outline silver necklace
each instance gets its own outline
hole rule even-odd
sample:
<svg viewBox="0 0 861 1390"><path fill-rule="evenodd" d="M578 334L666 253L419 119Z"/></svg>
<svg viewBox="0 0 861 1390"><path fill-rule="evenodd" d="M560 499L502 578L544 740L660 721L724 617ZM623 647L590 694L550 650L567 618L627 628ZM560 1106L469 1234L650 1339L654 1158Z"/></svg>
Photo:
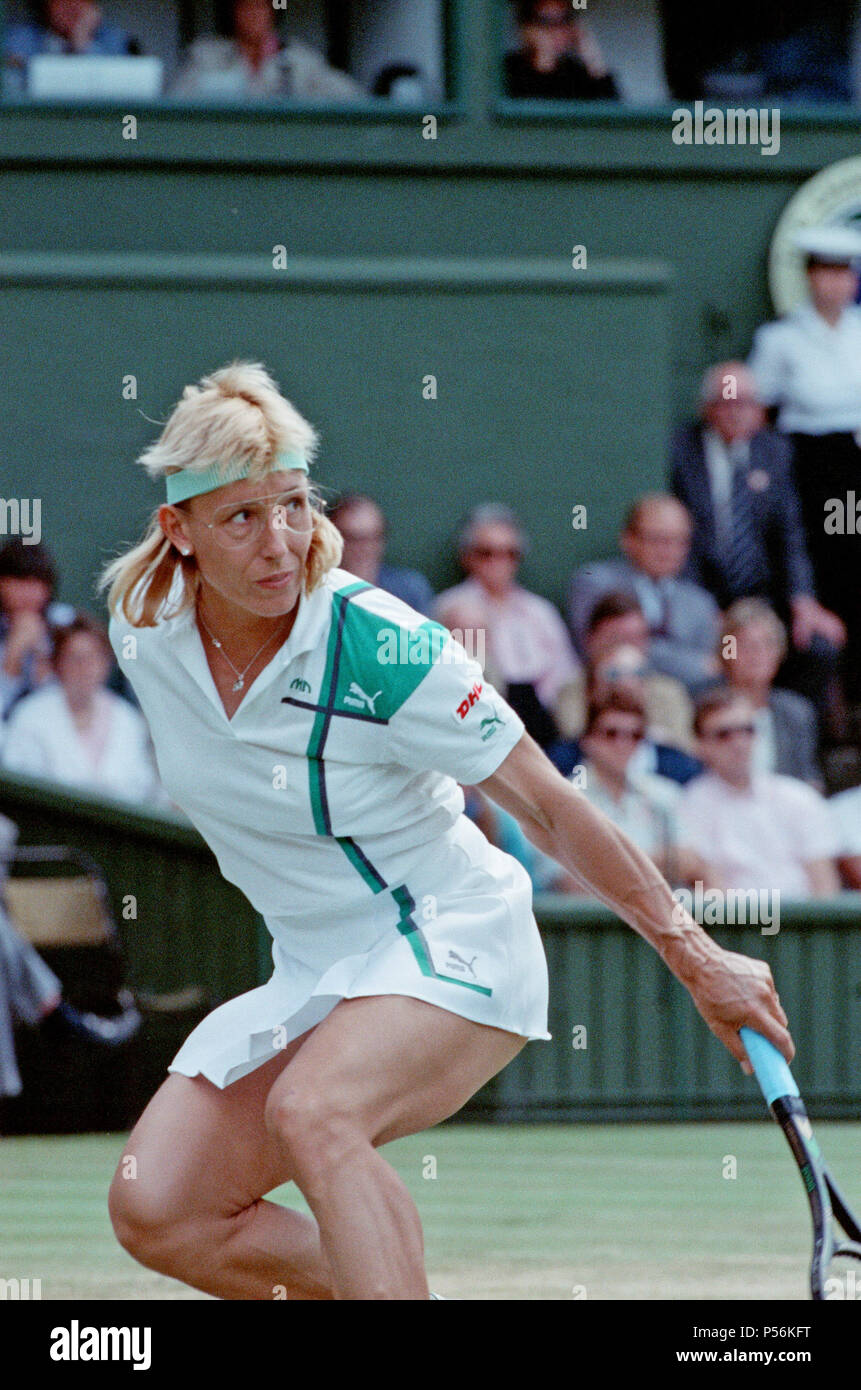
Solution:
<svg viewBox="0 0 861 1390"><path fill-rule="evenodd" d="M227 655L220 640L215 637L203 619L198 608L197 615L214 646L221 654L230 666L237 678L232 687L233 692L241 691L244 687L244 677L259 656L278 633L273 633L261 646L241 673Z"/></svg>

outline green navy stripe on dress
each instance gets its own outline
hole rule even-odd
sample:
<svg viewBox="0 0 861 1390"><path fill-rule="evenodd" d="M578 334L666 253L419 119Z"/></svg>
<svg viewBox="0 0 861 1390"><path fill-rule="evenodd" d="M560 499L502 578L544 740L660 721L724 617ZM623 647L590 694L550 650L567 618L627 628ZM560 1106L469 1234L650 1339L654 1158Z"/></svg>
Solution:
<svg viewBox="0 0 861 1390"><path fill-rule="evenodd" d="M324 751L333 716L359 717L375 723L387 723L431 670L433 642L428 642L426 659L400 665L389 673L389 687L370 698L361 686L357 687L366 701L384 695L393 703L384 714L358 714L337 707L354 688L352 677L359 676L370 686L375 668L379 671L379 632L391 632L392 622L349 604L352 597L375 587L360 581L335 592L333 600L337 618L331 624L322 687L316 704L307 704L316 711L307 751L311 805L317 834L332 836L373 894L389 890L398 909L397 930L406 940L423 975L491 996L493 989L462 979L441 974L435 970L426 939L414 917L416 902L405 885L392 888L351 836L333 836L326 784ZM439 643L450 636L439 625L428 621L418 629ZM297 705L305 703L287 697L283 702ZM348 674L344 682L338 679L344 668ZM345 645L347 660L343 661Z"/></svg>
<svg viewBox="0 0 861 1390"><path fill-rule="evenodd" d="M441 974L434 968L425 937L412 915L417 905L406 887L402 885L391 890L392 895L401 910L397 925L400 932L407 940L417 961L422 974L475 991L488 997L492 995L492 989L462 979Z"/></svg>

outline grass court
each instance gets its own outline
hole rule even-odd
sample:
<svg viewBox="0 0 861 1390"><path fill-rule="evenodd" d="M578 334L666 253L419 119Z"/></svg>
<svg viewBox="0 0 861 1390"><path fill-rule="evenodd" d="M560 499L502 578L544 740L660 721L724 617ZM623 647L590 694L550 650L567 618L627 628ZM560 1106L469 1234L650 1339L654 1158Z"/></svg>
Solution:
<svg viewBox="0 0 861 1390"><path fill-rule="evenodd" d="M799 1174L778 1127L766 1119L757 1123L724 1124L510 1125L448 1124L387 1146L384 1152L407 1183L423 1220L430 1287L450 1298L478 1300L712 1300L805 1298L812 1229ZM203 1295L137 1265L116 1243L107 1217L106 1192L125 1137L119 1134L0 1139L0 1278L42 1279L42 1300L197 1299ZM821 1122L815 1128L827 1161L852 1206L861 1206L861 1124ZM272 1194L277 1201L304 1208L300 1194L290 1185Z"/></svg>

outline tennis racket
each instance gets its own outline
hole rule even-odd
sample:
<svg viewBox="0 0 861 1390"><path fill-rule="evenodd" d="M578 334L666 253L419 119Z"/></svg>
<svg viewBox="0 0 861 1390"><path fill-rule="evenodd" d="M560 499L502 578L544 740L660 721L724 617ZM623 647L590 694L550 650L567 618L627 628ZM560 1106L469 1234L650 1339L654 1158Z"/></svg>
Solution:
<svg viewBox="0 0 861 1390"><path fill-rule="evenodd" d="M810 1205L813 1224L813 1254L810 1270L810 1287L813 1300L825 1300L830 1297L855 1298L855 1269L843 1261L861 1261L861 1227L832 1179L815 1138L796 1084L782 1055L766 1038L749 1028L742 1027L740 1036L767 1104L784 1133L800 1170ZM836 1228L835 1219L849 1239L844 1241ZM857 1271L858 1286L861 1291L861 1271Z"/></svg>

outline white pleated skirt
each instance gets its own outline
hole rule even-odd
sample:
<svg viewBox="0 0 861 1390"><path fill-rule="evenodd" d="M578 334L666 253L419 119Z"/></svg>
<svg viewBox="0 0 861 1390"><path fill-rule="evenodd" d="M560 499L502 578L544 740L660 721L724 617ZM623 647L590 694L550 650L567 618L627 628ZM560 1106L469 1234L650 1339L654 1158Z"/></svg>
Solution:
<svg viewBox="0 0 861 1390"><path fill-rule="evenodd" d="M421 861L396 892L386 889L333 920L322 901L319 915L265 919L273 938L273 973L267 983L219 1006L196 1027L169 1066L169 1071L189 1076L203 1075L221 1089L261 1066L293 1040L322 1021L342 1000L375 995L411 996L471 1020L531 1039L547 1040L548 976L543 947L533 914L531 881L520 863L492 846L463 815L451 833L422 848Z"/></svg>

